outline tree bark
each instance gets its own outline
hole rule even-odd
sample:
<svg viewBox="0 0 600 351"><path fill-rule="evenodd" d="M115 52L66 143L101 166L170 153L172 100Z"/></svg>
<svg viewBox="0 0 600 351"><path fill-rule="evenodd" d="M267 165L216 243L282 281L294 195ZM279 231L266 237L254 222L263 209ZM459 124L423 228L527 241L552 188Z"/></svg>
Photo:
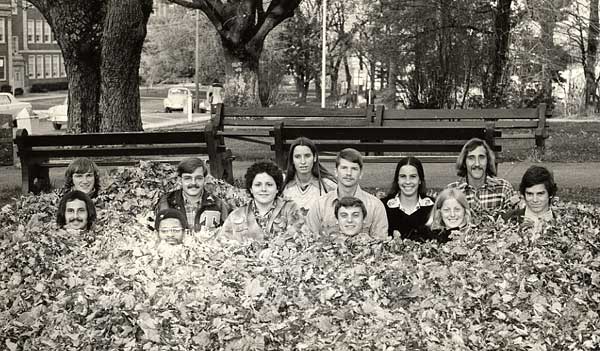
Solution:
<svg viewBox="0 0 600 351"><path fill-rule="evenodd" d="M492 63L490 80L484 93L487 106L498 107L502 104L504 89L505 72L508 59L511 25L511 6L512 0L498 0L494 22L494 50L492 54Z"/></svg>
<svg viewBox="0 0 600 351"><path fill-rule="evenodd" d="M152 9L152 0L89 0L85 1L73 0L31 0L30 2L43 14L56 35L56 39L62 51L69 83L69 131L76 133L107 131L137 131L142 129L141 124L139 90L139 66L141 51L146 33L146 24Z"/></svg>
<svg viewBox="0 0 600 351"><path fill-rule="evenodd" d="M590 13L588 29L587 44L586 63L584 67L584 73L586 81L585 94L585 103L588 114L592 114L596 111L597 95L596 91L597 89L597 84L595 71L597 59L599 28L599 14L598 12L599 0L590 0Z"/></svg>
<svg viewBox="0 0 600 351"><path fill-rule="evenodd" d="M102 115L101 132L130 131L142 131L140 105L139 82L139 69L141 52L146 33L146 25L152 9L152 0L109 0L107 10L102 39L102 52L100 110Z"/></svg>
<svg viewBox="0 0 600 351"><path fill-rule="evenodd" d="M218 0L168 0L172 2L188 8L199 9L204 12L215 27L220 36L224 51L226 63L225 94L224 102L231 105L247 106L251 105L258 106L260 102L258 90L259 62L265 39L272 29L287 18L292 17L301 0L270 0L267 10L263 9L263 2L258 0L233 0L225 2Z"/></svg>

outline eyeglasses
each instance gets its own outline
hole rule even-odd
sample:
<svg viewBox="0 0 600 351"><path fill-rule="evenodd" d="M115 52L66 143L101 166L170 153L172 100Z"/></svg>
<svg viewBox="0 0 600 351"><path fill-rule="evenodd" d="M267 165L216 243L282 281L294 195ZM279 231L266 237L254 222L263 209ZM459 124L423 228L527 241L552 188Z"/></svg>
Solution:
<svg viewBox="0 0 600 351"><path fill-rule="evenodd" d="M180 227L170 227L172 228L166 227L168 228L160 228L159 231L162 234L178 234L182 232L183 232L184 229Z"/></svg>

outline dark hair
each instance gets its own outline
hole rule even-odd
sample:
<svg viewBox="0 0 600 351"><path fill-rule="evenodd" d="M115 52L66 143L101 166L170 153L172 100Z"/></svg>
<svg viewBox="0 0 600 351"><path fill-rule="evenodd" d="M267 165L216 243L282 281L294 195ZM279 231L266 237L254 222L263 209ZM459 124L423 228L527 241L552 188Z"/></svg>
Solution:
<svg viewBox="0 0 600 351"><path fill-rule="evenodd" d="M520 193L525 196L525 189L543 183L550 197L554 197L558 189L556 184L554 180L553 174L547 168L540 166L532 166L527 169L522 178L519 188Z"/></svg>
<svg viewBox="0 0 600 351"><path fill-rule="evenodd" d="M318 151L315 144L309 139L305 137L299 137L292 142L288 155L285 181L282 187L282 191L289 182L294 180L296 173L296 171L293 160L293 155L294 151L297 146L305 146L309 148L314 158L314 162L311 170L311 174L316 177L319 183L319 191L321 187L327 191L321 179L326 178L336 182L336 178L322 165L320 164L318 156Z"/></svg>
<svg viewBox="0 0 600 351"><path fill-rule="evenodd" d="M270 161L260 161L251 165L247 170L245 176L245 185L247 190L250 194L252 196L251 190L254 179L258 174L262 173L266 173L272 177L276 183L277 189L280 192L282 189L283 181L283 177L282 172L277 165Z"/></svg>
<svg viewBox="0 0 600 351"><path fill-rule="evenodd" d="M92 192L89 196L93 198L97 195L99 189L100 183L100 171L98 167L94 162L89 159L84 157L80 157L75 159L70 163L65 172L64 191L67 192L71 191L74 185L73 180L73 174L78 173L85 173L89 172L93 173L94 177L94 187Z"/></svg>
<svg viewBox="0 0 600 351"><path fill-rule="evenodd" d="M421 161L417 157L408 156L410 157L405 157L399 160L395 169L394 177L387 195L387 197L394 197L401 191L398 184L399 172L402 167L408 165L415 167L417 171L419 177L420 183L418 187L418 194L423 198L427 195L427 191L425 178L424 171Z"/></svg>
<svg viewBox="0 0 600 351"><path fill-rule="evenodd" d="M57 217L57 223L60 228L66 225L66 220L65 215L66 207L67 203L76 200L80 200L86 203L87 216L87 224L86 229L90 229L93 223L96 219L96 211L95 206L91 199L88 195L81 191L77 190L72 190L74 191L67 192L61 199L59 203Z"/></svg>
<svg viewBox="0 0 600 351"><path fill-rule="evenodd" d="M351 148L347 148L342 150L338 153L335 163L337 169L340 163L340 159L344 159L350 162L357 163L362 171L363 165L363 161L362 156L358 150Z"/></svg>
<svg viewBox="0 0 600 351"><path fill-rule="evenodd" d="M159 211L156 216L155 223L155 230L158 232L161 221L170 218L174 218L179 220L182 227L184 227L187 220L186 220L185 216L182 212L172 208L168 208Z"/></svg>
<svg viewBox="0 0 600 351"><path fill-rule="evenodd" d="M334 212L336 220L338 217L338 213L341 207L349 208L350 207L359 207L363 213L363 217L367 217L367 211L365 206L363 202L359 199L355 197L348 196L344 197L343 197L337 201L336 200Z"/></svg>
<svg viewBox="0 0 600 351"><path fill-rule="evenodd" d="M208 172L207 166L202 159L195 157L191 157L182 160L178 165L177 170L178 176L180 176L184 173L192 173L198 168L203 168L203 175L206 176Z"/></svg>
<svg viewBox="0 0 600 351"><path fill-rule="evenodd" d="M466 165L466 159L469 152L471 152L478 147L483 146L486 151L487 160L486 175L491 176L496 176L497 172L495 162L495 155L493 151L490 147L484 140L477 138L472 138L464 145L457 160L456 166L457 172L458 177L466 177L468 173Z"/></svg>

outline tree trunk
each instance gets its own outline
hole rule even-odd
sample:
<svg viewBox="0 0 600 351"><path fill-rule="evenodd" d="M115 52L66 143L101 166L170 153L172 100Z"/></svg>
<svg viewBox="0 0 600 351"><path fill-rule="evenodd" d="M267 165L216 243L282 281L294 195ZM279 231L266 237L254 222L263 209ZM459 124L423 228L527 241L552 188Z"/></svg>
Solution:
<svg viewBox="0 0 600 351"><path fill-rule="evenodd" d="M75 134L93 132L97 132L100 130L101 120L99 109L100 85L100 66L98 56L91 56L84 60L77 61L70 55L64 55L65 63L68 80L69 89L68 94L68 131Z"/></svg>
<svg viewBox="0 0 600 351"><path fill-rule="evenodd" d="M331 98L332 96L332 101L337 101L339 97L338 81L339 75L339 68L341 64L341 58L338 57L335 61L330 73L331 81L330 92Z"/></svg>
<svg viewBox="0 0 600 351"><path fill-rule="evenodd" d="M596 91L597 86L595 70L596 66L598 45L599 27L599 14L598 12L599 0L590 0L590 16L588 28L587 45L586 64L584 68L584 72L586 81L585 94L585 103L588 114L592 114L596 111L597 95Z"/></svg>
<svg viewBox="0 0 600 351"><path fill-rule="evenodd" d="M343 60L344 62L344 66L346 78L347 85L346 94L348 94L353 90L352 83L352 76L350 72L349 64L348 63L347 56L344 56Z"/></svg>
<svg viewBox="0 0 600 351"><path fill-rule="evenodd" d="M512 0L498 0L494 22L494 50L492 54L491 75L490 80L486 85L484 92L486 104L491 107L499 107L502 103L504 91L505 77L505 72L508 59L511 25L511 6Z"/></svg>
<svg viewBox="0 0 600 351"><path fill-rule="evenodd" d="M141 131L142 127L140 107L139 80L139 69L142 46L146 35L146 26L152 7L152 0L109 0L102 38L102 52L100 110L102 115L101 132L130 131Z"/></svg>
<svg viewBox="0 0 600 351"><path fill-rule="evenodd" d="M258 57L247 55L242 55L234 50L230 50L224 47L225 61L226 61L225 70L225 82L224 103L228 105L239 106L260 106L260 99L258 89L258 75L259 61ZM225 47L225 42L222 43Z"/></svg>

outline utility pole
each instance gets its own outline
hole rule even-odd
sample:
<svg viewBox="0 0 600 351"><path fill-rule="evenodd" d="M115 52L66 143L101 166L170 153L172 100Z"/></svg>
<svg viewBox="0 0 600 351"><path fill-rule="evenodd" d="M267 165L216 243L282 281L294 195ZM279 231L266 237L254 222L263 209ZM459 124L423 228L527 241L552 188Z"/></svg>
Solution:
<svg viewBox="0 0 600 351"><path fill-rule="evenodd" d="M200 17L200 10L196 8L196 15L195 38L195 92L194 111L198 112L199 108L199 102L200 96L199 89L199 49L200 45L199 41L200 41L199 37Z"/></svg>
<svg viewBox="0 0 600 351"><path fill-rule="evenodd" d="M324 108L326 107L326 99L325 95L326 89L326 55L327 51L326 42L326 38L327 4L327 0L323 0L322 7L323 5L322 14L322 62L321 91L321 107Z"/></svg>

